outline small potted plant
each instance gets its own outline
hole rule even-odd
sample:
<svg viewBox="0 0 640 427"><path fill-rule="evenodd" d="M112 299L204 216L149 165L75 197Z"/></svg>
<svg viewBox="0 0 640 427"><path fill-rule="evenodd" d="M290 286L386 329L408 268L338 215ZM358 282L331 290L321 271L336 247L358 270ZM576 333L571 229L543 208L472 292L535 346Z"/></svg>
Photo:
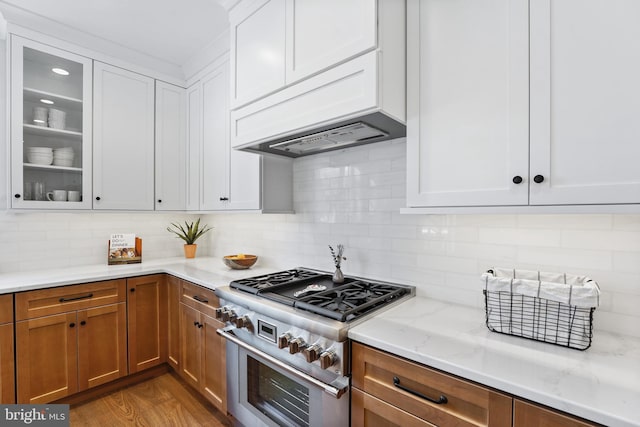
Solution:
<svg viewBox="0 0 640 427"><path fill-rule="evenodd" d="M175 234L179 238L185 241L184 248L185 258L195 258L196 251L197 247L196 240L213 228L206 225L200 228L200 217L197 221L189 223L188 221L185 221L183 226L177 223L171 223L171 227L166 227L168 231Z"/></svg>

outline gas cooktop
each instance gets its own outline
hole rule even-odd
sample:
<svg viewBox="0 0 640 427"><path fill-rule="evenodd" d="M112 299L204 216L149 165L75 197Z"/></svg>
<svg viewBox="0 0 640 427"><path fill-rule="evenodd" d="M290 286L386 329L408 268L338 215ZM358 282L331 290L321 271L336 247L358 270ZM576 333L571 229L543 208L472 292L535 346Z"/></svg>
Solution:
<svg viewBox="0 0 640 427"><path fill-rule="evenodd" d="M343 283L334 283L330 274L303 268L298 268L256 277L231 281L230 287L237 290L250 293L263 298L343 322L349 322L413 292L413 287L352 277L346 277Z"/></svg>

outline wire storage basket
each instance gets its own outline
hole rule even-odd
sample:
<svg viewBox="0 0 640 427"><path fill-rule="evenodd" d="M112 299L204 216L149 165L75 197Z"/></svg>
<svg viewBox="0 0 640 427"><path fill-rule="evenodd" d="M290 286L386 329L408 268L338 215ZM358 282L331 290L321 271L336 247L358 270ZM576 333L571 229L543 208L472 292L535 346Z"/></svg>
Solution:
<svg viewBox="0 0 640 427"><path fill-rule="evenodd" d="M494 268L482 274L483 292L485 297L486 325L491 331L535 340L581 350L589 348L592 340L593 326L593 313L599 302L600 289L597 283L588 277L571 275L563 273L548 273L535 271Z"/></svg>

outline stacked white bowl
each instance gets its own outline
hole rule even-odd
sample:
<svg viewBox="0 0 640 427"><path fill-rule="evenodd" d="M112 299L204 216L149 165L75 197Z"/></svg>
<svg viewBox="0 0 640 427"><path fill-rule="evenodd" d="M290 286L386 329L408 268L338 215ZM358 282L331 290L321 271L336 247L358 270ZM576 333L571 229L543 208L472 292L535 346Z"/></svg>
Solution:
<svg viewBox="0 0 640 427"><path fill-rule="evenodd" d="M48 114L48 125L50 128L61 129L65 129L66 119L66 112L61 110L50 108Z"/></svg>
<svg viewBox="0 0 640 427"><path fill-rule="evenodd" d="M53 164L57 166L71 167L73 163L74 157L74 152L72 147L66 147L60 148L53 149Z"/></svg>
<svg viewBox="0 0 640 427"><path fill-rule="evenodd" d="M52 148L46 147L27 147L27 158L29 163L43 165L48 165L52 164L53 158L53 152Z"/></svg>

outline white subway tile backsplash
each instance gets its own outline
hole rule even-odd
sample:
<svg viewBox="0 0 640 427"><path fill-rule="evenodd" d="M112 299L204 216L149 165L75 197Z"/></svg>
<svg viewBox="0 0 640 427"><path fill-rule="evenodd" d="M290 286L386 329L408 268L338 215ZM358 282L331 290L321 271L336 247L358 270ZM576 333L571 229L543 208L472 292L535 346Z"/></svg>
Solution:
<svg viewBox="0 0 640 427"><path fill-rule="evenodd" d="M539 270L564 272L576 274L580 274L581 270L586 268L607 270L612 268L612 259L611 252L606 251L575 249L568 250L557 248L527 246L518 248L518 263L524 266L520 268Z"/></svg>
<svg viewBox="0 0 640 427"><path fill-rule="evenodd" d="M561 245L561 234L559 230L547 229L504 228L491 228L481 227L479 230L479 242L498 244L523 245L553 247Z"/></svg>
<svg viewBox="0 0 640 427"><path fill-rule="evenodd" d="M624 251L640 251L640 231L617 231L611 230L607 231L595 230L564 230L562 233L562 246L568 248L580 248L601 250Z"/></svg>
<svg viewBox="0 0 640 427"><path fill-rule="evenodd" d="M300 266L332 270L333 265L327 245L346 244L344 273L416 285L419 295L477 307L484 305L480 275L487 268L497 266L585 274L598 281L602 290L602 304L595 312L595 328L639 336L640 307L640 215L605 214L589 215L492 214L476 215L401 215L398 210L405 205L406 156L404 139L400 139L296 159L293 164L295 215L217 214L202 215L204 221L216 228L199 242L198 254L218 257L237 252L258 254L260 265L281 268ZM182 255L182 242L168 233L165 228L170 222L194 219L199 216L176 213L10 213L0 213L0 273L106 262L106 239L113 232L133 232L143 237L143 260Z"/></svg>

